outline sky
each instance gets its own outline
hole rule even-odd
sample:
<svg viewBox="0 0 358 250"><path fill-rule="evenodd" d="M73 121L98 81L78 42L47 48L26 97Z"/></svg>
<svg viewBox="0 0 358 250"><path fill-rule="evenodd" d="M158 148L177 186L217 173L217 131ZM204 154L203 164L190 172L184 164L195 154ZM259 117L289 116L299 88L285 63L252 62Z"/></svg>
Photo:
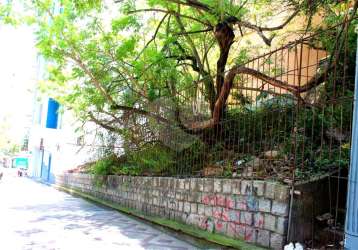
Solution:
<svg viewBox="0 0 358 250"><path fill-rule="evenodd" d="M10 138L16 142L21 141L26 131L25 127L30 125L29 122L31 122L29 115L31 115L33 105L33 92L36 81L36 61L37 55L33 33L30 27L26 26L13 27L0 25L0 123L10 123L10 129L9 134Z"/></svg>

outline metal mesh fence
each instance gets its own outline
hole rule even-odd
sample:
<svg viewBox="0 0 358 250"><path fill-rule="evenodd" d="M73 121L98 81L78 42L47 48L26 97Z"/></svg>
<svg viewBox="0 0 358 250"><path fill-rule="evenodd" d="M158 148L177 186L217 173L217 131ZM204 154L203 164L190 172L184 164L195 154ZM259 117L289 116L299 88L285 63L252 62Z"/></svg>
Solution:
<svg viewBox="0 0 358 250"><path fill-rule="evenodd" d="M305 244L312 247L319 245L321 241L336 243L342 239L342 225L344 224L347 182L351 136L355 66L356 38L351 20L334 27L313 33L253 59L238 67L244 72L237 76L231 89L227 103L224 107L220 121L212 127L198 131L187 131L180 126L162 123L155 118L127 118L126 125L131 128L129 135L118 142L120 155L117 160L130 168L131 162L137 164L139 169L136 175L152 175L189 177L218 177L271 180L275 180L292 186L292 206L296 206L296 211L306 206L304 198L294 196L307 192L310 198L310 208L290 215L288 240L296 234L305 234L294 230L292 224L301 222L296 220L303 217L308 220L310 241ZM148 109L159 115L165 114L167 119L185 124L192 122L200 122L210 119L210 107L199 94L187 95L185 91L181 98L181 103L186 103L185 108L181 108L179 117L176 103L166 100L158 100L149 104ZM133 134L141 136L139 147ZM120 172L120 174L133 174L133 172ZM316 232L324 232L324 237ZM294 203L296 198L300 202Z"/></svg>

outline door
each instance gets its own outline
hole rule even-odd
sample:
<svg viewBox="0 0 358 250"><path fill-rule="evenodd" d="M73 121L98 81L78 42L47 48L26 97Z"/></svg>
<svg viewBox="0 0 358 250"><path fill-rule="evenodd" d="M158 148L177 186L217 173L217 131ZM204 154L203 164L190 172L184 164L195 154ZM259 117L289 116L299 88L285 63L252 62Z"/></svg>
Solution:
<svg viewBox="0 0 358 250"><path fill-rule="evenodd" d="M44 181L49 182L50 178L51 166L51 153L47 151L43 151L43 154L41 168L41 179Z"/></svg>

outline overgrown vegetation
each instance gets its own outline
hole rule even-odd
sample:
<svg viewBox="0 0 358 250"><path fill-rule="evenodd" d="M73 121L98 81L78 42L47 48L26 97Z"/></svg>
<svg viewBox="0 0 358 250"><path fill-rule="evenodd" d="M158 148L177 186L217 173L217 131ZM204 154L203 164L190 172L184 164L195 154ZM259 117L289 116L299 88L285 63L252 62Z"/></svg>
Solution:
<svg viewBox="0 0 358 250"><path fill-rule="evenodd" d="M283 0L238 1L156 0L140 1L126 0L109 3L105 1L35 0L30 3L25 1L29 16L20 18L35 26L39 50L48 63L48 77L39 88L69 108L84 122L93 122L112 136L119 138L121 151L117 153L112 143L108 143L108 152L101 152L102 159L95 164L92 171L98 175L119 174L142 175L206 175L208 171L216 175L234 176L248 171L244 164L259 162L260 168L251 170L262 177L269 176L284 178L292 175L292 169L297 169L297 175L303 177L348 165L348 156L354 69L356 9L358 5L357 1L301 1ZM317 61L312 70L299 68L299 44L289 46L278 53L244 64L251 58L287 43L291 40L311 35L310 39L301 42L301 55L303 46L317 53ZM11 8L1 7L0 12L6 22L11 23ZM289 68L290 61L283 56L285 52L295 57L295 69ZM296 77L298 73L305 79L305 85L297 84ZM275 157L265 155L266 152L275 152ZM318 58L318 51L326 54Z"/></svg>

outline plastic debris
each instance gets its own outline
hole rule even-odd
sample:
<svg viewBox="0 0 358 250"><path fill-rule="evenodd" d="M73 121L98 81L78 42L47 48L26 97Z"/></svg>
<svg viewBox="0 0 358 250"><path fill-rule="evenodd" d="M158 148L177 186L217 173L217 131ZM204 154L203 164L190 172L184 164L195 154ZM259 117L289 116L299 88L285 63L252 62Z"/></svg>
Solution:
<svg viewBox="0 0 358 250"><path fill-rule="evenodd" d="M290 243L289 244L284 246L284 250L295 250L295 246L292 242Z"/></svg>
<svg viewBox="0 0 358 250"><path fill-rule="evenodd" d="M284 250L304 250L304 248L302 244L300 243L291 243L293 242L289 243L289 244L284 246Z"/></svg>

